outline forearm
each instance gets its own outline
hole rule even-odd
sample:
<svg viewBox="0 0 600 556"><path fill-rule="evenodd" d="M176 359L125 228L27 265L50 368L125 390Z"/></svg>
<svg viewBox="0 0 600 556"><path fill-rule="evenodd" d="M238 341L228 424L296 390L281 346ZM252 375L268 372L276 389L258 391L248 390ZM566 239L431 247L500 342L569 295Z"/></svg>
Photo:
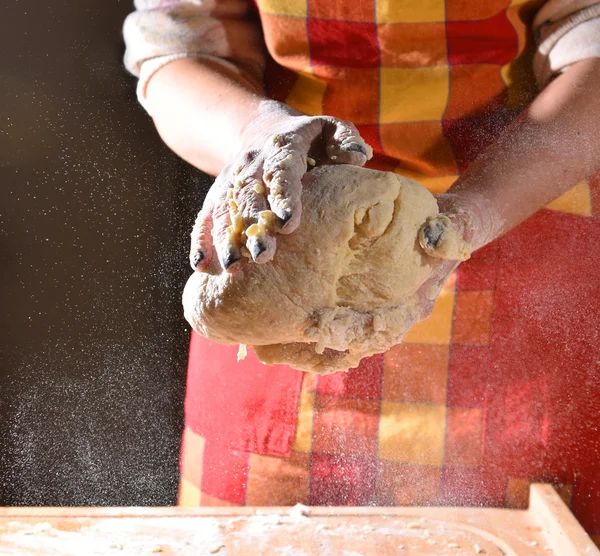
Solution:
<svg viewBox="0 0 600 556"><path fill-rule="evenodd" d="M549 203L600 167L600 59L589 59L576 64L548 85L517 120L510 125L495 143L482 154L447 192L453 194L468 207L475 202L484 207L483 218L487 220L485 232L475 244L476 248L506 232Z"/></svg>
<svg viewBox="0 0 600 556"><path fill-rule="evenodd" d="M262 91L248 81L216 63L200 59L184 58L172 62L160 69L149 81L146 91L147 103L158 131L165 143L176 153L191 164L208 173L217 175L241 147L240 139L244 130L269 104Z"/></svg>

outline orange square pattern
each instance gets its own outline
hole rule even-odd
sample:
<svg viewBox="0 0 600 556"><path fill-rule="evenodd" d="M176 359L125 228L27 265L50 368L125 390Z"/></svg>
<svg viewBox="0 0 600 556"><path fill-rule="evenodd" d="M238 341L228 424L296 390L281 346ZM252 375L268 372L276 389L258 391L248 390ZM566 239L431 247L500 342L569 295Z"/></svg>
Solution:
<svg viewBox="0 0 600 556"><path fill-rule="evenodd" d="M446 119L460 118L470 115L475 115L493 108L498 104L497 100L490 102L490 99L502 99L506 90L499 66L494 64L462 64L450 66L450 77L452 85L445 115Z"/></svg>
<svg viewBox="0 0 600 556"><path fill-rule="evenodd" d="M493 309L493 291L486 290L482 291L462 291L457 293L455 303L453 327L453 343L459 344L478 345L482 346L489 344L490 327L490 322Z"/></svg>
<svg viewBox="0 0 600 556"><path fill-rule="evenodd" d="M527 479L514 478L510 478L508 482L506 493L506 503L507 507L517 509L524 509L528 507L529 499L529 492L531 481Z"/></svg>
<svg viewBox="0 0 600 556"><path fill-rule="evenodd" d="M458 170L450 144L443 134L441 122L437 121L382 124L380 128L380 137L382 148L386 154L399 160L403 167L414 172L418 172L429 175L439 175L456 174ZM410 137L410 141L405 140Z"/></svg>
<svg viewBox="0 0 600 556"><path fill-rule="evenodd" d="M310 49L307 28L305 19L290 17L283 15L271 15L263 12L261 19L265 38L270 53L277 62L283 66L296 71L301 71L310 66Z"/></svg>
<svg viewBox="0 0 600 556"><path fill-rule="evenodd" d="M248 479L245 504L253 506L264 506L268 505L283 506L294 505L298 503L308 504L308 497L310 466L310 454L298 453L293 453L290 457L283 458L279 457L250 454Z"/></svg>
<svg viewBox="0 0 600 556"><path fill-rule="evenodd" d="M347 456L375 457L377 452L377 435L379 412L379 402L368 400L345 399L319 395L317 399L313 425L314 434L312 448L313 452L336 454L343 454Z"/></svg>
<svg viewBox="0 0 600 556"><path fill-rule="evenodd" d="M470 0L448 0L446 3L446 20L453 21L478 20L487 19L496 15L501 11L510 5L510 0L488 0L477 2Z"/></svg>
<svg viewBox="0 0 600 556"><path fill-rule="evenodd" d="M438 496L442 470L438 467L408 465L390 461L381 461L376 486L376 494L377 504L383 506L410 505L430 505L434 504Z"/></svg>
<svg viewBox="0 0 600 556"><path fill-rule="evenodd" d="M413 345L402 344L395 346L385 353L384 358L383 397L386 400L419 403L430 403L445 404L448 373L448 356L449 350L448 346L424 345Z"/></svg>
<svg viewBox="0 0 600 556"><path fill-rule="evenodd" d="M377 29L381 60L381 66L386 67L417 67L443 65L448 63L445 24L441 23L407 25L403 24L380 24Z"/></svg>
<svg viewBox="0 0 600 556"><path fill-rule="evenodd" d="M477 466L481 463L482 453L483 411L477 408L469 408L449 407L448 410L446 428L446 440L444 464L448 466Z"/></svg>
<svg viewBox="0 0 600 556"><path fill-rule="evenodd" d="M335 113L338 118L350 121L356 124L374 124L378 122L379 116L378 110L379 86L379 70L374 68L354 68L319 65L313 68L314 75L329 83L323 99L323 110L325 114ZM340 81L345 85L339 86Z"/></svg>

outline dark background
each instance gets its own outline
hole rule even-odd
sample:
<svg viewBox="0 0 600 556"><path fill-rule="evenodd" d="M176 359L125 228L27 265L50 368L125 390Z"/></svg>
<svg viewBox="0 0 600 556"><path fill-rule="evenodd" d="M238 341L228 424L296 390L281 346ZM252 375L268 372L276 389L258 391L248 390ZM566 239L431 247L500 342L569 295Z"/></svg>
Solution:
<svg viewBox="0 0 600 556"><path fill-rule="evenodd" d="M122 68L121 24L133 7L133 0L28 2L15 0L0 5L0 295L0 505L169 505L176 502L179 451L189 329L183 319L179 296L190 270L187 262L188 234L210 180L180 161L161 143L151 121L135 101L135 80Z"/></svg>

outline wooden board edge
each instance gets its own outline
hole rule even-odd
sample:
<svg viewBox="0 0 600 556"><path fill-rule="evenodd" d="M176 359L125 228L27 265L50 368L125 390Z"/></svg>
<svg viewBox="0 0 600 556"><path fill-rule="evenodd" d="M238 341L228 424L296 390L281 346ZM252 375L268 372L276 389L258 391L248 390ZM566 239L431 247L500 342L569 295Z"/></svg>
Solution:
<svg viewBox="0 0 600 556"><path fill-rule="evenodd" d="M590 537L552 486L547 484L537 483L530 486L530 496L529 511L537 523L541 526L550 546L560 554L574 554L600 556L600 552Z"/></svg>

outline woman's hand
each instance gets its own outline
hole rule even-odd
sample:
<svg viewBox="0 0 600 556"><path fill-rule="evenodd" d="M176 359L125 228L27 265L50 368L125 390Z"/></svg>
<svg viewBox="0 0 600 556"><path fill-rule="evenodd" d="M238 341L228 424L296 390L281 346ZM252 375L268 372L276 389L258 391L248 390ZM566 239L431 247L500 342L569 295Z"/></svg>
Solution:
<svg viewBox="0 0 600 556"><path fill-rule="evenodd" d="M221 267L230 273L240 266L243 257L250 258L257 263L264 263L272 259L276 249L276 233L289 234L297 228L300 222L302 210L301 202L302 178L309 167L314 165L344 163L362 166L372 155L372 150L360 136L353 124L328 116L305 116L282 104L272 101L267 101L259 116L246 127L240 139L241 148L236 156L218 175L206 198L193 229L190 254L190 260L193 270L204 271L216 263L215 254Z"/></svg>
<svg viewBox="0 0 600 556"><path fill-rule="evenodd" d="M444 230L455 229L463 232L457 235L471 245L472 250L478 249L516 226L600 167L600 97L597 93L600 87L600 58L591 58L573 64L545 87L526 110L508 126L496 141L474 161L445 194L438 197L439 210L451 221L429 222L422 228L419 239L424 250L433 257L447 259L435 270L434 274L420 290L420 298L430 310L447 277L458 264L448 253L459 259L444 239Z"/></svg>
<svg viewBox="0 0 600 556"><path fill-rule="evenodd" d="M439 260L431 276L419 289L417 293L419 301L421 319L425 318L431 313L435 301L450 275L461 262L469 259L471 252L489 242L494 236L494 231L502 225L499 216L486 199L476 196L468 196L452 194L444 194L436 197L441 214L427 220L420 230L418 236L419 245L428 255Z"/></svg>

